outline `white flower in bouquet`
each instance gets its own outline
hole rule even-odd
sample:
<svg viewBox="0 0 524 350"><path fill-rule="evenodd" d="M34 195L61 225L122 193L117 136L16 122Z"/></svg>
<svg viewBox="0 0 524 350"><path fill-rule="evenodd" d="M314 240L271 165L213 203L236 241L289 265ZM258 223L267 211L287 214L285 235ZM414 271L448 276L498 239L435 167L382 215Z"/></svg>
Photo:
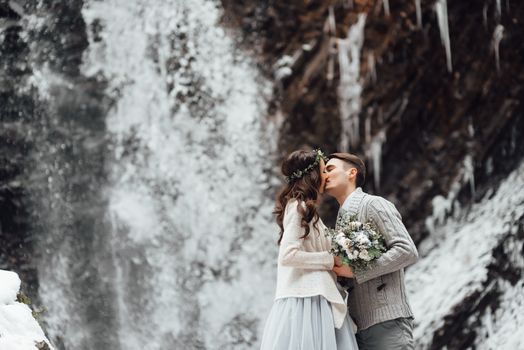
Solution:
<svg viewBox="0 0 524 350"><path fill-rule="evenodd" d="M370 243L370 241L369 239L364 232L365 231L358 231L355 238L358 244L362 245L366 245Z"/></svg>
<svg viewBox="0 0 524 350"><path fill-rule="evenodd" d="M360 253L356 250L350 249L344 249L345 256L346 256L348 260L352 261L353 260L358 259L358 254Z"/></svg>
<svg viewBox="0 0 524 350"><path fill-rule="evenodd" d="M345 242L348 238L345 236L343 232L339 232L335 237L336 242L340 245L343 246Z"/></svg>
<svg viewBox="0 0 524 350"><path fill-rule="evenodd" d="M357 220L356 216L350 216L347 212L343 212L337 219L337 226L336 230L328 229L327 234L331 238L332 246L331 253L341 257L344 263L358 269L366 268L372 261L379 258L386 250L385 240L372 223L370 222L363 223Z"/></svg>
<svg viewBox="0 0 524 350"><path fill-rule="evenodd" d="M365 261L370 261L371 259L371 258L367 250L362 250L358 255L358 257L364 260Z"/></svg>
<svg viewBox="0 0 524 350"><path fill-rule="evenodd" d="M363 226L363 224L361 222L357 221L351 221L349 224L350 229L356 231L361 230Z"/></svg>

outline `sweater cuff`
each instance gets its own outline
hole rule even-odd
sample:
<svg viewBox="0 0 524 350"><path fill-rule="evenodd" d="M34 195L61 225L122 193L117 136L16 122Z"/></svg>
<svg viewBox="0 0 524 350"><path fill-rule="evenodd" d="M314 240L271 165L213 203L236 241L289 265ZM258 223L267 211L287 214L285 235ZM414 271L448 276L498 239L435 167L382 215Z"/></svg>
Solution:
<svg viewBox="0 0 524 350"><path fill-rule="evenodd" d="M332 270L334 266L334 256L329 253L328 253L330 258L330 262L327 263L326 266L328 270Z"/></svg>
<svg viewBox="0 0 524 350"><path fill-rule="evenodd" d="M369 277L366 270L354 269L353 270L353 274L357 283L360 284L364 283L372 279L372 278Z"/></svg>

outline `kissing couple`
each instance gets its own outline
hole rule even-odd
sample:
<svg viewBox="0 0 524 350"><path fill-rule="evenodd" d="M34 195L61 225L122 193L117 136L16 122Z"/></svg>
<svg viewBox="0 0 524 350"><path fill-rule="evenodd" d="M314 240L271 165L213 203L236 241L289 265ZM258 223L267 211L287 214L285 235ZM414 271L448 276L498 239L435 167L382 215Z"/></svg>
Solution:
<svg viewBox="0 0 524 350"><path fill-rule="evenodd" d="M265 324L260 350L387 350L414 349L413 332L413 314L407 299L404 278L404 268L418 260L418 253L397 209L392 203L382 197L365 193L362 189L366 175L365 163L358 156L348 153L333 153L327 157L319 150L310 151L298 150L288 155L282 164L281 170L286 181L277 198L274 212L280 231L275 300ZM318 215L318 203L320 195L325 192L336 199L340 206L338 216L343 212L357 217L359 222L372 222L384 239L386 251L365 268L353 268L343 262L341 257L331 254L331 239L326 236L327 228ZM345 281L343 288L336 280Z"/></svg>

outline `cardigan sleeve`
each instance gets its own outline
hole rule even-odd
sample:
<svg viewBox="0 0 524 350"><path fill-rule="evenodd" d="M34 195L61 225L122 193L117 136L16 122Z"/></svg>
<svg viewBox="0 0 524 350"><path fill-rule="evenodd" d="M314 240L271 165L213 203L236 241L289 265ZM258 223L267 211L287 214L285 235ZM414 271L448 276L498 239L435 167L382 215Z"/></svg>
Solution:
<svg viewBox="0 0 524 350"><path fill-rule="evenodd" d="M414 263L418 260L418 253L415 245L402 221L401 215L392 203L378 196L369 203L369 217L377 227L380 232L383 236L388 250L373 263L369 268L361 270L357 269L354 272L357 283L361 284L377 277L394 272Z"/></svg>
<svg viewBox="0 0 524 350"><path fill-rule="evenodd" d="M311 252L305 251L303 245L304 239L311 237L301 238L304 234L306 230L300 224L300 215L297 209L297 200L287 204L283 222L284 230L282 239L280 245L278 261L280 265L304 269L331 270L334 264L334 258L328 251L316 252ZM309 235L313 235L313 230L311 230Z"/></svg>

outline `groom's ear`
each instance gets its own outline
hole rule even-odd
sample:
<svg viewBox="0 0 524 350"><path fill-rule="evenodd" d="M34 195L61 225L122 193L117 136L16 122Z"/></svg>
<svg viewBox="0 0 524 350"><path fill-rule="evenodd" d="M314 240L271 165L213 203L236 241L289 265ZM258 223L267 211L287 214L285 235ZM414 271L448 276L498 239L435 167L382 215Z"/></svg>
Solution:
<svg viewBox="0 0 524 350"><path fill-rule="evenodd" d="M357 173L357 169L355 168L352 168L348 169L348 180L352 177L356 176Z"/></svg>

